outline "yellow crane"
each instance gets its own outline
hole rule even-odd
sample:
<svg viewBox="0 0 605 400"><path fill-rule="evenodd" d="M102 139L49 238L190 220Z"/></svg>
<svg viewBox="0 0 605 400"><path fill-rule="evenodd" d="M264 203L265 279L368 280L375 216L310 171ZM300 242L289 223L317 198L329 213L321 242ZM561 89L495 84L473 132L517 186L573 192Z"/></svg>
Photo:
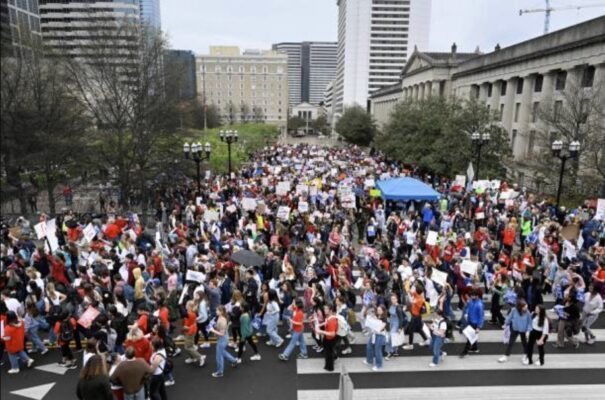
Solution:
<svg viewBox="0 0 605 400"><path fill-rule="evenodd" d="M550 0L545 0L545 7L536 9L523 9L519 10L519 15L522 16L523 14L539 12L545 12L544 27L544 34L547 34L549 31L550 19L550 15L552 11L572 10L578 10L586 8L605 7L605 3L583 5L573 6L551 7L550 4Z"/></svg>

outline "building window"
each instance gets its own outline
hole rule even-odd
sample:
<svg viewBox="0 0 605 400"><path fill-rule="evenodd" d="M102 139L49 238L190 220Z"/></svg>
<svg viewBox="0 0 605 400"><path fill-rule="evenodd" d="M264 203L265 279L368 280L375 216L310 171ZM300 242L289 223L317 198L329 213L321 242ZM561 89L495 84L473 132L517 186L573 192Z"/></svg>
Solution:
<svg viewBox="0 0 605 400"><path fill-rule="evenodd" d="M491 97L492 96L493 84L491 83L490 82L487 86L487 97Z"/></svg>
<svg viewBox="0 0 605 400"><path fill-rule="evenodd" d="M238 70L239 72L240 73L244 73L244 68L243 66L239 66Z"/></svg>
<svg viewBox="0 0 605 400"><path fill-rule="evenodd" d="M221 71L221 67L220 65L216 65L215 67L215 71L216 73L220 73Z"/></svg>
<svg viewBox="0 0 605 400"><path fill-rule="evenodd" d="M471 88L471 99L478 99L479 97L479 89L480 89L478 85L472 85Z"/></svg>
<svg viewBox="0 0 605 400"><path fill-rule="evenodd" d="M537 74L535 78L534 92L540 92L542 91L543 79L544 78L543 75Z"/></svg>
<svg viewBox="0 0 605 400"><path fill-rule="evenodd" d="M593 85L595 71L595 67L593 66L588 66L583 70L582 81L582 87L592 87Z"/></svg>
<svg viewBox="0 0 605 400"><path fill-rule="evenodd" d="M566 71L559 71L556 76L555 86L555 90L556 90L560 91L565 89L565 88L567 73Z"/></svg>
<svg viewBox="0 0 605 400"><path fill-rule="evenodd" d="M533 155L535 142L535 138L536 132L533 130L531 130L529 134L528 144L527 151L527 156L530 157Z"/></svg>
<svg viewBox="0 0 605 400"><path fill-rule="evenodd" d="M439 97L444 97L445 93L445 81L440 81L439 84Z"/></svg>
<svg viewBox="0 0 605 400"><path fill-rule="evenodd" d="M507 95L506 94L507 86L507 82L505 81L501 81L501 91L500 95L503 96Z"/></svg>
<svg viewBox="0 0 605 400"><path fill-rule="evenodd" d="M518 78L517 81L516 94L522 94L523 90L524 79L522 78Z"/></svg>
<svg viewBox="0 0 605 400"><path fill-rule="evenodd" d="M518 120L520 109L521 103L516 103L515 106L514 117L514 121L515 123L519 121Z"/></svg>
<svg viewBox="0 0 605 400"><path fill-rule="evenodd" d="M532 122L534 123L537 121L538 117L539 110L540 104L539 102L534 102L532 108Z"/></svg>
<svg viewBox="0 0 605 400"><path fill-rule="evenodd" d="M515 145L517 137L518 131L515 129L512 130L511 141L511 148L513 151L514 152Z"/></svg>
<svg viewBox="0 0 605 400"><path fill-rule="evenodd" d="M554 102L553 115L554 122L558 122L559 121L563 105L563 101L562 100L558 100Z"/></svg>
<svg viewBox="0 0 605 400"><path fill-rule="evenodd" d="M503 121L504 108L505 106L506 105L502 104L501 103L499 113L499 117L500 121Z"/></svg>

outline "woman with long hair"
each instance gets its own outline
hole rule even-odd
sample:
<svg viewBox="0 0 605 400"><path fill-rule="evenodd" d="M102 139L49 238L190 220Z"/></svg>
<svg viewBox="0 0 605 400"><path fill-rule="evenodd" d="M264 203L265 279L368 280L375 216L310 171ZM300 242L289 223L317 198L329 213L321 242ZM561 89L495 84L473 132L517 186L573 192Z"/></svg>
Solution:
<svg viewBox="0 0 605 400"><path fill-rule="evenodd" d="M28 356L24 350L24 343L25 331L24 322L20 320L16 313L12 311L8 311L7 314L6 325L4 328L4 335L1 339L4 341L9 358L11 369L7 372L10 374L14 374L19 372L19 359L29 368L34 362L34 360Z"/></svg>
<svg viewBox="0 0 605 400"><path fill-rule="evenodd" d="M226 308L221 305L217 307L217 320L215 325L210 331L217 336L216 358L217 368L216 372L212 373L212 377L219 378L223 377L224 369L224 360L226 359L234 366L235 366L242 361L237 359L227 351L228 337L228 326Z"/></svg>
<svg viewBox="0 0 605 400"><path fill-rule="evenodd" d="M532 328L532 320L530 312L528 310L527 302L521 297L517 302L516 307L513 308L507 317L505 322L505 326L508 326L510 330L510 337L505 351L505 355L501 357L498 361L502 363L507 361L517 337L520 336L522 342L524 355L522 361L525 366L529 363L527 355L528 344L527 341L527 333L531 332Z"/></svg>
<svg viewBox="0 0 605 400"><path fill-rule="evenodd" d="M548 337L550 321L546 316L545 307L541 304L536 305L532 320L532 330L530 333L527 348L527 354L528 362L530 365L534 362L532 360L534 343L537 345L539 354L539 361L535 364L538 366L544 365L544 349L546 341Z"/></svg>
<svg viewBox="0 0 605 400"><path fill-rule="evenodd" d="M270 290L269 292L268 301L265 308L265 314L263 318L263 322L266 327L267 333L269 337L269 341L265 342L269 346L279 347L284 343L284 339L280 337L277 331L278 326L280 309L278 301L277 294L275 290Z"/></svg>
<svg viewBox="0 0 605 400"><path fill-rule="evenodd" d="M235 349L238 348L238 339L241 335L240 330L240 317L242 313L242 306L245 302L242 292L238 290L234 290L231 300L230 304L230 308L228 312L230 324L230 328L232 337L232 341L228 346Z"/></svg>
<svg viewBox="0 0 605 400"><path fill-rule="evenodd" d="M200 348L210 348L209 335L207 329L208 325L210 321L209 314L209 305L207 297L204 290L198 290L194 292L194 300L197 305L197 315L196 319L197 331L194 339L194 343L197 344L201 333L204 337L205 342L200 345Z"/></svg>
<svg viewBox="0 0 605 400"><path fill-rule="evenodd" d="M78 400L113 400L114 398L112 393L111 386L105 362L101 356L97 355L93 355L84 365L81 371L79 380L77 386L76 393Z"/></svg>

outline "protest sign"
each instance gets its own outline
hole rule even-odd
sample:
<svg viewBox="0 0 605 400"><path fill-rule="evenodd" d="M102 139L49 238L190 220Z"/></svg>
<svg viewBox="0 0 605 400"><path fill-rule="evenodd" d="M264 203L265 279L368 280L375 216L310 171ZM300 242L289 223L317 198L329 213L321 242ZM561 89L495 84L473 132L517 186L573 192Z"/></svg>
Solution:
<svg viewBox="0 0 605 400"><path fill-rule="evenodd" d="M438 232L436 231L429 231L429 232L426 239L426 244L432 246L436 245L437 241Z"/></svg>
<svg viewBox="0 0 605 400"><path fill-rule="evenodd" d="M219 221L219 215L218 211L214 210L206 210L204 213L204 220L207 222Z"/></svg>
<svg viewBox="0 0 605 400"><path fill-rule="evenodd" d="M370 197L380 197L381 195L381 191L378 189L371 189L369 193L370 195Z"/></svg>
<svg viewBox="0 0 605 400"><path fill-rule="evenodd" d="M289 216L290 210L290 208L286 206L280 206L278 209L277 214L277 218L283 220L287 220Z"/></svg>
<svg viewBox="0 0 605 400"><path fill-rule="evenodd" d="M308 202L299 202L298 207L298 211L302 213L307 213L309 210L309 206Z"/></svg>
<svg viewBox="0 0 605 400"><path fill-rule="evenodd" d="M187 270L186 277L185 281L194 281L200 283L202 283L205 279L205 274L201 272L191 270Z"/></svg>
<svg viewBox="0 0 605 400"><path fill-rule="evenodd" d="M579 225L571 224L566 226L561 229L561 235L564 239L569 240L577 239L580 233L580 229Z"/></svg>
<svg viewBox="0 0 605 400"><path fill-rule="evenodd" d="M454 186L458 186L465 187L466 185L466 176L464 175L456 175L455 181L454 182Z"/></svg>
<svg viewBox="0 0 605 400"><path fill-rule="evenodd" d="M203 197L199 196L197 197L196 198L195 203L198 207L202 205L203 205Z"/></svg>
<svg viewBox="0 0 605 400"><path fill-rule="evenodd" d="M38 240L40 240L46 237L46 223L44 222L40 222L34 226L34 229L36 233Z"/></svg>
<svg viewBox="0 0 605 400"><path fill-rule="evenodd" d="M356 206L356 202L355 195L352 193L349 194L345 196L340 196L342 206L343 208L354 209Z"/></svg>
<svg viewBox="0 0 605 400"><path fill-rule="evenodd" d="M90 328L90 325L91 327L93 321L99 316L100 312L96 308L92 307L88 307L86 310L77 321L79 325L86 329Z"/></svg>
<svg viewBox="0 0 605 400"><path fill-rule="evenodd" d="M447 273L438 270L434 268L432 270L431 280L441 286L444 287L447 281Z"/></svg>
<svg viewBox="0 0 605 400"><path fill-rule="evenodd" d="M279 181L276 187L276 194L280 196L285 196L290 190L290 182L288 181L281 181L280 183Z"/></svg>
<svg viewBox="0 0 605 400"><path fill-rule="evenodd" d="M56 251L59 247L58 239L56 235L57 228L56 225L56 219L52 219L46 222L46 230L47 236L46 234L47 242L45 243L45 247L49 252L49 245L51 253L52 252Z"/></svg>
<svg viewBox="0 0 605 400"><path fill-rule="evenodd" d="M296 193L300 195L304 195L309 193L309 188L307 185L303 184L298 184L296 187Z"/></svg>
<svg viewBox="0 0 605 400"><path fill-rule="evenodd" d="M598 199L596 208L595 219L605 221L605 199Z"/></svg>
<svg viewBox="0 0 605 400"><path fill-rule="evenodd" d="M91 242L94 238L96 235L96 230L92 224L93 223L90 223L84 228L83 233L84 237L87 242Z"/></svg>
<svg viewBox="0 0 605 400"><path fill-rule="evenodd" d="M375 187L375 180L373 179L366 179L364 182L364 189L373 188Z"/></svg>
<svg viewBox="0 0 605 400"><path fill-rule="evenodd" d="M470 275L475 275L477 272L478 267L479 263L477 262L472 261L468 260L463 260L460 266L461 271Z"/></svg>
<svg viewBox="0 0 605 400"><path fill-rule="evenodd" d="M244 210L251 211L255 210L257 206L257 203L255 199L251 198L243 198L242 201L242 206Z"/></svg>

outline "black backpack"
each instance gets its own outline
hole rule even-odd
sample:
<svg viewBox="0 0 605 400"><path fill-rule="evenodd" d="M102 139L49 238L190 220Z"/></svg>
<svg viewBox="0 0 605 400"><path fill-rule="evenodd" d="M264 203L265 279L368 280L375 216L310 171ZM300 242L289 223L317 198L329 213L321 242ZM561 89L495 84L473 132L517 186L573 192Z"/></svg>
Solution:
<svg viewBox="0 0 605 400"><path fill-rule="evenodd" d="M174 366L173 362L162 354L160 353L155 354L158 356L159 356L165 360L165 364L163 369L162 370L163 374L165 375L170 374L173 370Z"/></svg>
<svg viewBox="0 0 605 400"><path fill-rule="evenodd" d="M72 325L70 321L68 320L64 320L63 322L62 320L60 327L59 338L62 342L67 343L74 339L74 330Z"/></svg>

